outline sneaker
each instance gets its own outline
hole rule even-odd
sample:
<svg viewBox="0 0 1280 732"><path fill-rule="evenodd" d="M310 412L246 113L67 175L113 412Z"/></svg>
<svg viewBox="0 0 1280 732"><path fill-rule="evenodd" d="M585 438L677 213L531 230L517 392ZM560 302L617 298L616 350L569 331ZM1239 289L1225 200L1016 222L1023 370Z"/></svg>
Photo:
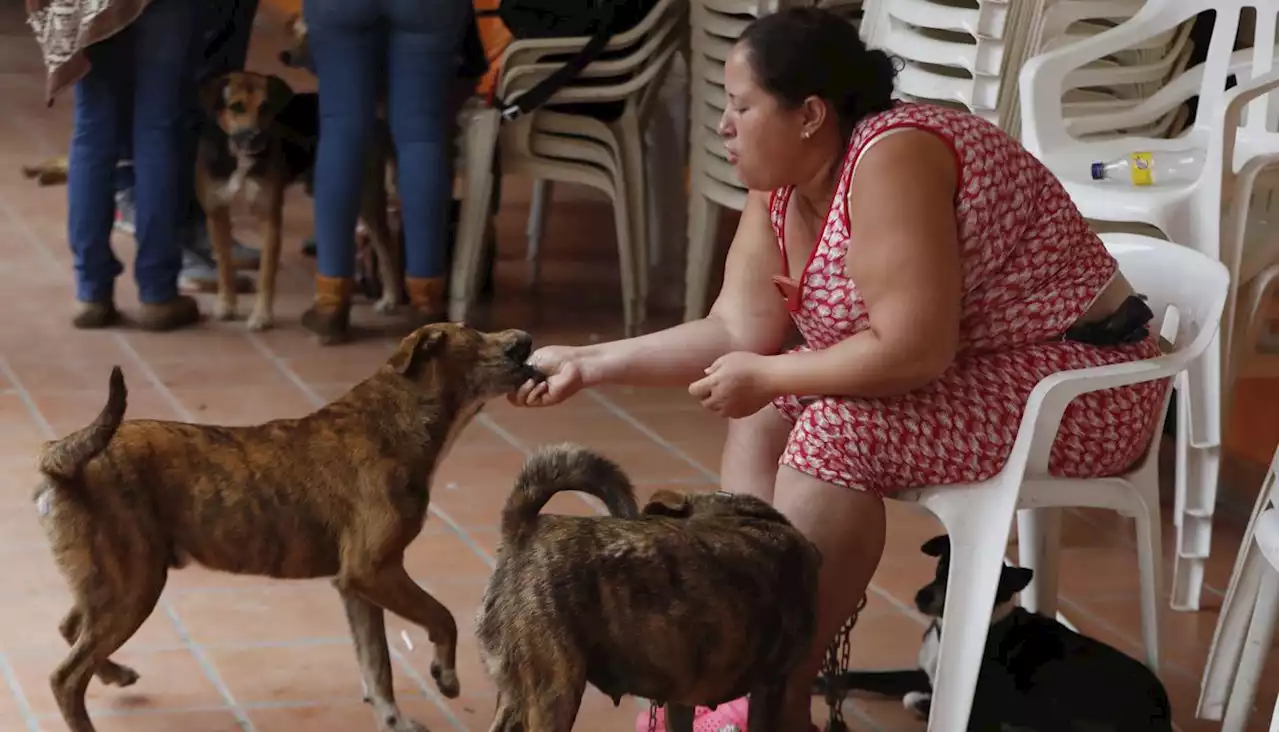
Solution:
<svg viewBox="0 0 1280 732"><path fill-rule="evenodd" d="M212 256L206 256L190 249L184 249L182 270L179 275L179 290L188 293L211 293L217 291L218 279L216 264ZM236 293L248 293L253 291L253 283L251 279L241 274L236 274Z"/></svg>
<svg viewBox="0 0 1280 732"><path fill-rule="evenodd" d="M210 263L215 261L206 225L199 225L194 233L184 235L184 255L189 252ZM232 247L232 261L236 270L250 270L259 268L260 256L259 250L248 246L233 238Z"/></svg>
<svg viewBox="0 0 1280 732"><path fill-rule="evenodd" d="M174 330L196 324L200 321L201 317L196 301L187 295L178 295L170 300L160 303L142 304L139 324L142 329L155 332L162 332Z"/></svg>
<svg viewBox="0 0 1280 732"><path fill-rule="evenodd" d="M135 210L133 190L131 188L119 191L115 195L115 206L114 229L119 232L132 236L136 234L135 221Z"/></svg>

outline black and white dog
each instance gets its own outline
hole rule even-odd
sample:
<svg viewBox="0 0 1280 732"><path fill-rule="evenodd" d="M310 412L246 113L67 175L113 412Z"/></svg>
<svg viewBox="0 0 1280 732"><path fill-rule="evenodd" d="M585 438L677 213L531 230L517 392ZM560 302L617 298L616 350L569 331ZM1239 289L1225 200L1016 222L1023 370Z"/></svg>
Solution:
<svg viewBox="0 0 1280 732"><path fill-rule="evenodd" d="M1031 569L1005 566L1001 576L967 731L973 732L1172 732L1170 702L1161 681L1147 666L1110 646L1074 632L1052 619L1017 607L1014 597L1031 582ZM847 671L836 680L846 691L860 691L902 699L904 706L924 718L928 717L939 646L949 566L949 539L945 534L929 540L920 548L926 555L938 558L935 576L915 597L916 609L933 619L926 631L917 658L918 669L882 671ZM814 687L815 693L824 693L828 680L819 678Z"/></svg>

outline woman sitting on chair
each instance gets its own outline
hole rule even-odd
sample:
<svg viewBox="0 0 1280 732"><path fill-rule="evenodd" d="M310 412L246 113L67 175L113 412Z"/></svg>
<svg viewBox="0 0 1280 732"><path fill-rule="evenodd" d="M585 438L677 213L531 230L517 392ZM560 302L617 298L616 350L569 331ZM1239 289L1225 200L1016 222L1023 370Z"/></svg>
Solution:
<svg viewBox="0 0 1280 732"><path fill-rule="evenodd" d="M1009 456L1028 397L1039 381L1058 371L1151 358L1159 351L1146 323L1152 316L1053 175L1013 139L976 115L941 107L891 101L895 68L886 54L865 48L854 26L830 12L806 7L765 16L747 28L725 63L727 106L719 125L729 159L750 193L728 256L723 287L708 316L651 335L584 347L544 347L530 361L550 377L545 383L526 384L511 400L526 407L558 404L582 388L604 384L683 385L708 409L731 420L720 473L725 489L758 495L782 511L823 552L817 633L809 662L794 671L783 730L809 731L811 688L827 646L857 607L881 557L885 535L884 497L906 488L982 481L997 474ZM1145 453L1163 397L1159 382L1085 395L1068 407L1049 464L1058 475L1088 477L1121 473ZM746 700L698 710L699 730L746 729ZM794 323L806 345L781 353Z"/></svg>

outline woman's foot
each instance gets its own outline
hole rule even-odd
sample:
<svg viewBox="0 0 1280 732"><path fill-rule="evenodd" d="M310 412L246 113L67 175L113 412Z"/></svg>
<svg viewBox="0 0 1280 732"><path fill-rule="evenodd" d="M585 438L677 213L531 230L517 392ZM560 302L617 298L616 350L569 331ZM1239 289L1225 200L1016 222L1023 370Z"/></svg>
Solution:
<svg viewBox="0 0 1280 732"><path fill-rule="evenodd" d="M350 278L336 278L316 275L315 282L316 292L313 306L303 313L301 320L303 327L317 336L320 345L331 345L345 341L348 337L352 282Z"/></svg>
<svg viewBox="0 0 1280 732"><path fill-rule="evenodd" d="M174 330L196 324L200 321L200 313L197 303L192 297L185 295L178 295L171 299L158 303L146 303L142 305L139 325L143 330L159 332Z"/></svg>
<svg viewBox="0 0 1280 732"><path fill-rule="evenodd" d="M85 302L80 302L77 311L72 320L73 327L80 329L99 329L109 327L118 324L122 317L112 301L108 299L103 301Z"/></svg>

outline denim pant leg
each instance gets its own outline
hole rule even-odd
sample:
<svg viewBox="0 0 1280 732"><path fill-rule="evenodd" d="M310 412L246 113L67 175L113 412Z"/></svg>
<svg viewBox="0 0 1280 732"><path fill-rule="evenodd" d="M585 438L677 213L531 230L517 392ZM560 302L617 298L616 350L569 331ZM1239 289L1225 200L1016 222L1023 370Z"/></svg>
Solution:
<svg viewBox="0 0 1280 732"><path fill-rule="evenodd" d="M194 103L194 74L198 53L196 41L200 27L200 11L191 0L155 0L133 24L134 80L133 131L137 256L134 270L143 303L160 303L177 296L177 281L182 262L179 226L188 201L187 196L194 176L193 163L186 154L191 107Z"/></svg>
<svg viewBox="0 0 1280 732"><path fill-rule="evenodd" d="M398 158L398 188L401 199L405 248L405 275L414 278L444 277L448 246L448 215L452 189L454 123L452 98L457 81L458 56L471 6L469 0L438 0L428 5L412 0L386 0L390 22L388 49L388 114Z"/></svg>
<svg viewBox="0 0 1280 732"><path fill-rule="evenodd" d="M68 188L68 239L73 256L76 279L76 298L82 302L102 302L112 298L115 278L124 270L111 249L110 239L113 225L116 161L127 135L132 93L133 29L129 29L86 49L92 66L90 72L75 84L73 130L69 151Z"/></svg>
<svg viewBox="0 0 1280 732"><path fill-rule="evenodd" d="M365 159L374 121L378 76L385 57L385 36L380 27L371 1L362 9L350 0L305 0L304 13L308 26L308 41L316 67L319 90L320 130L314 176L314 209L317 269L320 275L333 278L351 278L354 268L354 234L359 211Z"/></svg>

